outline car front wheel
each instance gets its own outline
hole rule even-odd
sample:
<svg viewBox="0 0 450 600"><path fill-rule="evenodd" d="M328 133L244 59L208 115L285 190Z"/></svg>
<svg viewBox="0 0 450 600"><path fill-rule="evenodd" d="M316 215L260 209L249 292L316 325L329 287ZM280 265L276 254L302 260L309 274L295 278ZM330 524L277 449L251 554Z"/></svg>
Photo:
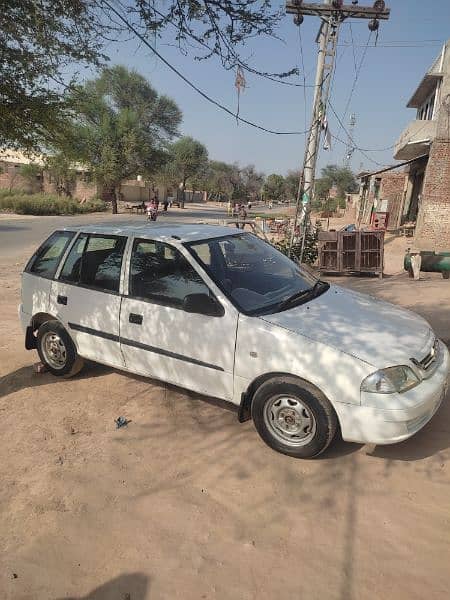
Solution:
<svg viewBox="0 0 450 600"><path fill-rule="evenodd" d="M74 375L80 371L83 365L83 359L78 356L74 343L65 329L57 320L52 320L46 322L39 327L37 334L37 348L39 356L42 362L51 373L57 376L70 376Z"/></svg>
<svg viewBox="0 0 450 600"><path fill-rule="evenodd" d="M281 453L298 458L312 458L323 452L331 442L336 432L337 426L337 418L333 408L325 396L312 385L296 378L287 376L273 378L262 384L255 393L252 403L252 416L256 429L264 441L275 450Z"/></svg>

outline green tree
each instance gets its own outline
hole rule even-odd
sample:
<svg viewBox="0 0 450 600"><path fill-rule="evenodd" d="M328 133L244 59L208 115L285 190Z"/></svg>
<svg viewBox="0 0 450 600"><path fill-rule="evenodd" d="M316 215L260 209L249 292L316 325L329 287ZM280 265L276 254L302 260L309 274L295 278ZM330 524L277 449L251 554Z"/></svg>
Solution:
<svg viewBox="0 0 450 600"><path fill-rule="evenodd" d="M42 173L43 169L39 164L35 163L28 163L20 166L19 171L19 175L26 180L29 184L32 192L36 190L35 186L38 182L39 191L42 191Z"/></svg>
<svg viewBox="0 0 450 600"><path fill-rule="evenodd" d="M171 37L184 52L187 47L196 59L205 59L215 55L228 70L241 66L253 72L258 72L240 57L238 49L255 36L273 37L284 12L277 7L273 9L270 0L238 0L131 0L124 5L101 0L9 0L1 3L0 68L0 146L34 149L56 143L64 126L69 99L64 90L77 80L76 69L89 64L97 67L104 64L107 59L104 53L111 40L116 41L130 35L129 21L144 39L159 36ZM293 69L274 77L285 77L298 71ZM66 73L75 71L74 77L68 78Z"/></svg>
<svg viewBox="0 0 450 600"><path fill-rule="evenodd" d="M71 161L63 153L59 153L52 156L47 157L46 162L46 170L52 182L54 183L57 195L62 196L71 197L76 180L76 172Z"/></svg>
<svg viewBox="0 0 450 600"><path fill-rule="evenodd" d="M278 174L270 174L266 179L264 183L263 190L264 194L269 200L273 200L278 201L284 199L286 194L285 181L284 177Z"/></svg>
<svg viewBox="0 0 450 600"><path fill-rule="evenodd" d="M171 146L170 150L172 170L178 174L181 193L181 201L180 206L184 209L185 199L185 190L187 181L198 175L207 168L208 160L208 153L205 146L191 137L185 136L180 139Z"/></svg>
<svg viewBox="0 0 450 600"><path fill-rule="evenodd" d="M337 189L337 200L344 200L347 193L355 193L358 189L358 185L352 172L348 169L340 167L336 165L329 165L321 169L321 177L316 181L315 190L316 195L320 198L326 198L330 190L335 185Z"/></svg>
<svg viewBox="0 0 450 600"><path fill-rule="evenodd" d="M101 45L98 33L98 11L95 2L79 0L42 0L38 2L31 0L9 0L1 3L0 68L0 146L34 149L58 136L65 117L66 103L59 89L59 82L66 67L73 63L90 63L96 65L102 58L100 51Z"/></svg>
<svg viewBox="0 0 450 600"><path fill-rule="evenodd" d="M164 95L159 95L146 79L135 71L130 71L121 65L111 68L105 69L98 79L87 82L85 86L74 91L72 99L74 110L73 126L64 140L63 151L68 158L78 160L88 166L97 183L113 191L112 212L117 214L117 204L120 197L120 187L122 180L141 174L147 177L154 175L169 158L169 142L177 134L182 115L174 101Z"/></svg>
<svg viewBox="0 0 450 600"><path fill-rule="evenodd" d="M285 186L286 194L289 200L296 200L298 193L299 182L302 171L296 170L294 171L288 171L288 172L285 178Z"/></svg>

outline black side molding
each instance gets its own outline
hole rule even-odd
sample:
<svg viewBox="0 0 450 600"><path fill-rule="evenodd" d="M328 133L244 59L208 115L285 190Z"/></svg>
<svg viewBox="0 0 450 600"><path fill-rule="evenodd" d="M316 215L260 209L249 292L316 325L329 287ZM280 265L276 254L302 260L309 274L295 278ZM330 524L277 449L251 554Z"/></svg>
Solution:
<svg viewBox="0 0 450 600"><path fill-rule="evenodd" d="M143 350L192 364L219 371L224 372L222 367L193 358L143 343L125 338L121 338L117 335L104 332L70 322L68 324L71 329L112 341Z"/></svg>

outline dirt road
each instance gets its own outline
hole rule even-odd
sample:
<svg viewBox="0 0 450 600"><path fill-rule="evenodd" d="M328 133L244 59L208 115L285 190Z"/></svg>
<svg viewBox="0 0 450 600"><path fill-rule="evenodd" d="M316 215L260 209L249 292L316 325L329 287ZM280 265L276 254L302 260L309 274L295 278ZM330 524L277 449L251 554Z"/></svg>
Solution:
<svg viewBox="0 0 450 600"><path fill-rule="evenodd" d="M29 252L0 260L0 449L0 562L0 599L5 600L162 600L237 599L418 600L448 599L450 580L450 397L429 425L410 441L396 446L372 448L338 442L319 460L299 461L275 453L261 442L251 423L238 424L234 411L183 391L99 366L90 366L74 379L62 381L48 374L34 376L31 367L36 355L25 351L16 312L19 299L19 271ZM384 279L342 278L339 282L413 308L428 318L440 336L450 341L450 284L432 275L415 284L402 275ZM113 422L121 414L132 422L118 431Z"/></svg>

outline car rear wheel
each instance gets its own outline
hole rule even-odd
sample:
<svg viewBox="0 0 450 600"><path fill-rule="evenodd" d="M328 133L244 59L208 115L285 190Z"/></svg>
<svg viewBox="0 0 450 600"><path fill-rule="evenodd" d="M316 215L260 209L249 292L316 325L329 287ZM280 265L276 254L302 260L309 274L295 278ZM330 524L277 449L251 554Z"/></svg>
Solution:
<svg viewBox="0 0 450 600"><path fill-rule="evenodd" d="M334 437L337 427L337 418L333 408L325 396L312 385L296 378L287 376L274 378L267 381L258 388L253 398L251 410L256 429L264 441L275 450L284 454L299 458L310 458L318 455L326 449Z"/></svg>
<svg viewBox="0 0 450 600"><path fill-rule="evenodd" d="M39 327L37 334L37 348L39 356L42 362L51 373L57 376L70 376L74 375L80 371L83 365L83 359L78 356L74 343L65 329L57 320L52 320L46 322Z"/></svg>

